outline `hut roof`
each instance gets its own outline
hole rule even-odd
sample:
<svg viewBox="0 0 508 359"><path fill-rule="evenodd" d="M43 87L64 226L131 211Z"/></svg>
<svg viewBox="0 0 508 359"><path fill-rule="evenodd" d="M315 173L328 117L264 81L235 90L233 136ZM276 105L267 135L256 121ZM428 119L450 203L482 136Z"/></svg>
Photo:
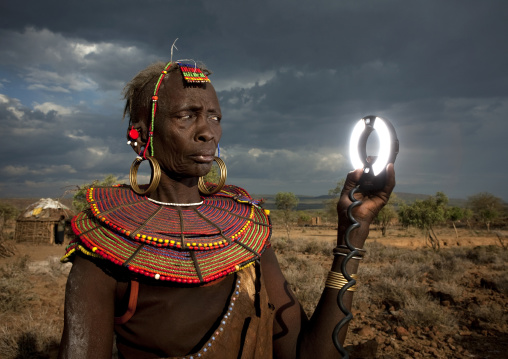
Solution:
<svg viewBox="0 0 508 359"><path fill-rule="evenodd" d="M28 206L18 217L18 221L42 220L55 221L59 220L60 216L63 215L67 218L72 217L73 213L68 207L64 205L60 202L49 198L43 198L38 201Z"/></svg>

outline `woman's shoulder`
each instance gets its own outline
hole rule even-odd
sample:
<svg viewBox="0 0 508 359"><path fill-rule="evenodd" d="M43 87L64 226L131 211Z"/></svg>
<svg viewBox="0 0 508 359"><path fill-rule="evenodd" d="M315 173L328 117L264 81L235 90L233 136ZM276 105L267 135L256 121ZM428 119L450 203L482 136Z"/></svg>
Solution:
<svg viewBox="0 0 508 359"><path fill-rule="evenodd" d="M246 203L251 204L255 206L262 206L264 202L264 199L254 199L249 192L242 188L238 186L232 185L226 185L214 196L223 197L229 197L241 203Z"/></svg>

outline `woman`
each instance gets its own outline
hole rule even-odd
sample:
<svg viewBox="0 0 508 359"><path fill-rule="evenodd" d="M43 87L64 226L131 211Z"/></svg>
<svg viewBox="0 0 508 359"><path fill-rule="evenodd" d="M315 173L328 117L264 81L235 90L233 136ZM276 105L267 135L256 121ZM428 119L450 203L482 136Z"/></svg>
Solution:
<svg viewBox="0 0 508 359"><path fill-rule="evenodd" d="M62 245L64 242L65 229L66 223L65 216L63 215L61 215L57 223L56 239L55 242L58 245Z"/></svg>
<svg viewBox="0 0 508 359"><path fill-rule="evenodd" d="M328 284L311 319L307 318L285 279L269 242L271 227L268 215L243 189L229 185L213 195L214 186L208 188L198 181L210 171L221 135L221 112L217 96L206 72L180 63L152 65L138 74L126 87L126 113L130 117L128 141L140 158L149 160L154 172L150 188L138 188L135 178L140 159L131 168L131 186L91 189L88 194L90 209L73 218L73 228L78 238L69 245L66 257L74 262L66 288L65 323L60 352L60 358L110 358L115 332L120 358L272 358L330 358L339 357L331 339L333 328L343 316L336 303L339 286ZM354 246L362 248L372 220L386 203L395 184L393 166L389 164L387 185L382 191L363 199L363 204L355 209L354 216L362 225L349 238ZM346 211L350 202L346 195L358 182L361 172L357 170L348 175L338 206L339 216L338 245L343 244L348 221ZM330 273L337 278L344 255L336 255ZM348 273L356 273L358 260L348 262ZM351 306L352 292L347 292L344 298L347 307ZM346 330L341 330L340 341L344 340ZM158 173L160 165L160 180L156 186Z"/></svg>

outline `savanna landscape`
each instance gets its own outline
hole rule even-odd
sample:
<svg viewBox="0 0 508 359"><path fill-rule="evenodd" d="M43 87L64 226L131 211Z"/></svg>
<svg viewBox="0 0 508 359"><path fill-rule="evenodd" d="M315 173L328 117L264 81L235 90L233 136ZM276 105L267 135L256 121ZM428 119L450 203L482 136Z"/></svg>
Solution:
<svg viewBox="0 0 508 359"><path fill-rule="evenodd" d="M359 288L355 295L353 313L345 345L352 358L506 358L508 346L508 232L502 221L492 228L486 228L447 221L433 227L431 237L439 241L439 248L429 242L427 230L412 226L401 226L395 219L383 229L381 225L373 225L365 246L367 253L360 266L358 277ZM63 324L64 296L66 278L71 265L58 262L66 247L48 243L14 242L14 223L12 219L5 222L0 249L0 358L56 358ZM306 224L297 225L296 220L291 223L289 235L279 213L274 210L274 230L272 242L284 272L308 314L312 313L324 285L325 278L333 257L331 253L335 244L336 226L325 224L314 226ZM66 244L71 236L67 233Z"/></svg>

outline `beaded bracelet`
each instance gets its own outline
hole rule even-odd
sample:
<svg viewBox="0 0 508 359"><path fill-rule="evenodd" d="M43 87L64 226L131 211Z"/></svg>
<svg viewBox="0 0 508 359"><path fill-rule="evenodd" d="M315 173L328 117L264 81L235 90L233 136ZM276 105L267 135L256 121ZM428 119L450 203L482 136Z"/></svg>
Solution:
<svg viewBox="0 0 508 359"><path fill-rule="evenodd" d="M329 271L328 274L325 284L326 289L327 288L340 290L341 289L347 284L349 283L347 279L340 273L332 271ZM357 289L357 283L354 283L356 284L352 286L347 289L347 291L356 291ZM357 276L356 274L352 274L351 277L356 280Z"/></svg>

